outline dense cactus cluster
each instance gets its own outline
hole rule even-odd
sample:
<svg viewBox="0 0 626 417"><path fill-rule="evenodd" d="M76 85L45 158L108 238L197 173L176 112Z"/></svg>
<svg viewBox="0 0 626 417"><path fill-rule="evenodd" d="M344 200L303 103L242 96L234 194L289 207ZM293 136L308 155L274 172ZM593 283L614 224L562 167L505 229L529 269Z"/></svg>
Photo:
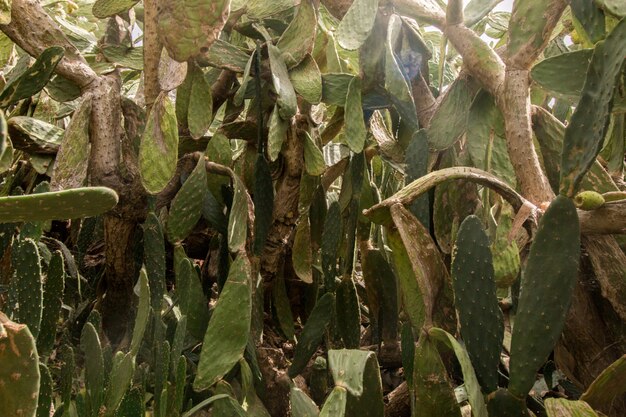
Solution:
<svg viewBox="0 0 626 417"><path fill-rule="evenodd" d="M624 229L626 128L626 9L616 0L514 1L509 13L496 8L498 1L372 0L179 0L77 0L64 2L0 1L0 417L191 417L209 414L216 417L373 417L436 416L513 417L622 416L626 411L625 302L626 298Z"/></svg>

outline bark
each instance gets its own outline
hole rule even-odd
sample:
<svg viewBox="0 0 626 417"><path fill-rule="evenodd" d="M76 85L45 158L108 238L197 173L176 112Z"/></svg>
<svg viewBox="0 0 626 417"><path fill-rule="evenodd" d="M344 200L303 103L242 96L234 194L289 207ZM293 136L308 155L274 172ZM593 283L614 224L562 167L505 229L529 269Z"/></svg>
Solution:
<svg viewBox="0 0 626 417"><path fill-rule="evenodd" d="M504 93L499 97L498 101L504 117L508 152L523 195L538 206L543 202L549 202L555 197L548 180L541 167L538 155L534 147L531 118L531 106L529 92L529 70L511 70L507 69L505 77Z"/></svg>
<svg viewBox="0 0 626 417"><path fill-rule="evenodd" d="M387 395L387 403L385 407L385 417L408 417L411 415L410 394L408 386L406 382L404 382Z"/></svg>
<svg viewBox="0 0 626 417"><path fill-rule="evenodd" d="M583 235L606 234L626 234L626 202L617 202L613 203L607 203L598 209L591 211L578 211L579 218L581 223L581 232Z"/></svg>
<svg viewBox="0 0 626 417"><path fill-rule="evenodd" d="M157 0L144 0L144 39L143 43L144 49L144 91L146 108L149 111L156 100L161 91L159 80L159 65L161 54L163 47L157 31L158 19Z"/></svg>

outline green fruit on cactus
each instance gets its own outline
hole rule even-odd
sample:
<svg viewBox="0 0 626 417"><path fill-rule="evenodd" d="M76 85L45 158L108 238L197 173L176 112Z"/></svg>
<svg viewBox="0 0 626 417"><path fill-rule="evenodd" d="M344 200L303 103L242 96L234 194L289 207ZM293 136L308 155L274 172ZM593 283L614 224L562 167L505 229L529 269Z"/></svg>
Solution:
<svg viewBox="0 0 626 417"><path fill-rule="evenodd" d="M576 207L582 210L588 210L588 211L597 209L603 206L605 202L603 195L594 191L584 191L579 193L578 193L574 199L574 203Z"/></svg>

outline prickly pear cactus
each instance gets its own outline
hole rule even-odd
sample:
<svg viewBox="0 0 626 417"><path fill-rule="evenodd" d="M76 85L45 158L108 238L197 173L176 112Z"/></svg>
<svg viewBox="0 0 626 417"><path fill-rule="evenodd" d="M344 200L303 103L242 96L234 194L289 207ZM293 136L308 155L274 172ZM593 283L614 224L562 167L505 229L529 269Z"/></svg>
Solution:
<svg viewBox="0 0 626 417"><path fill-rule="evenodd" d="M34 339L27 326L10 321L4 314L0 312L0 414L4 417L17 417L34 416L37 409L40 380L40 373L37 352Z"/></svg>
<svg viewBox="0 0 626 417"><path fill-rule="evenodd" d="M485 394L496 390L498 379L497 371L504 333L503 318L502 313L498 306L490 242L478 217L469 215L463 222L459 230L452 265L452 279L454 291L455 305L458 313L461 326L461 333L482 389Z"/></svg>
<svg viewBox="0 0 626 417"><path fill-rule="evenodd" d="M524 398L533 386L536 372L551 352L561 333L577 277L580 254L580 227L577 213L573 201L563 196L558 196L551 204L539 223L538 231L531 246L526 268L523 272L517 313L512 334L509 390L516 398Z"/></svg>
<svg viewBox="0 0 626 417"><path fill-rule="evenodd" d="M43 297L42 274L39 253L36 242L28 238L14 243L12 254L12 263L14 270L14 274L11 285L16 288L17 302L16 315L20 323L27 325L34 338L38 337L42 318L43 304Z"/></svg>
<svg viewBox="0 0 626 417"><path fill-rule="evenodd" d="M69 219L96 216L114 208L118 201L118 197L114 190L104 187L86 187L54 192L42 193L31 195L0 197L0 222L5 223L27 221L41 221L59 219Z"/></svg>
<svg viewBox="0 0 626 417"><path fill-rule="evenodd" d="M159 0L159 32L165 47L172 58L180 62L184 62L193 57L208 52L209 47L217 40L228 17L230 9L230 0L221 0L208 2L199 0L183 0L174 2L167 0Z"/></svg>

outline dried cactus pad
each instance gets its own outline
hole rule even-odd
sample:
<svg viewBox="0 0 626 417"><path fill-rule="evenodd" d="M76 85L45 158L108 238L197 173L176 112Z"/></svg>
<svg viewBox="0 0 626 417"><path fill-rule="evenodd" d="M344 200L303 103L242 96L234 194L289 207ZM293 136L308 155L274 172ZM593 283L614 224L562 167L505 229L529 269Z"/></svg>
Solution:
<svg viewBox="0 0 626 417"><path fill-rule="evenodd" d="M164 45L172 58L180 62L184 62L193 57L207 52L210 47L218 38L228 18L230 7L230 0L181 0L177 1L159 0L159 32Z"/></svg>

